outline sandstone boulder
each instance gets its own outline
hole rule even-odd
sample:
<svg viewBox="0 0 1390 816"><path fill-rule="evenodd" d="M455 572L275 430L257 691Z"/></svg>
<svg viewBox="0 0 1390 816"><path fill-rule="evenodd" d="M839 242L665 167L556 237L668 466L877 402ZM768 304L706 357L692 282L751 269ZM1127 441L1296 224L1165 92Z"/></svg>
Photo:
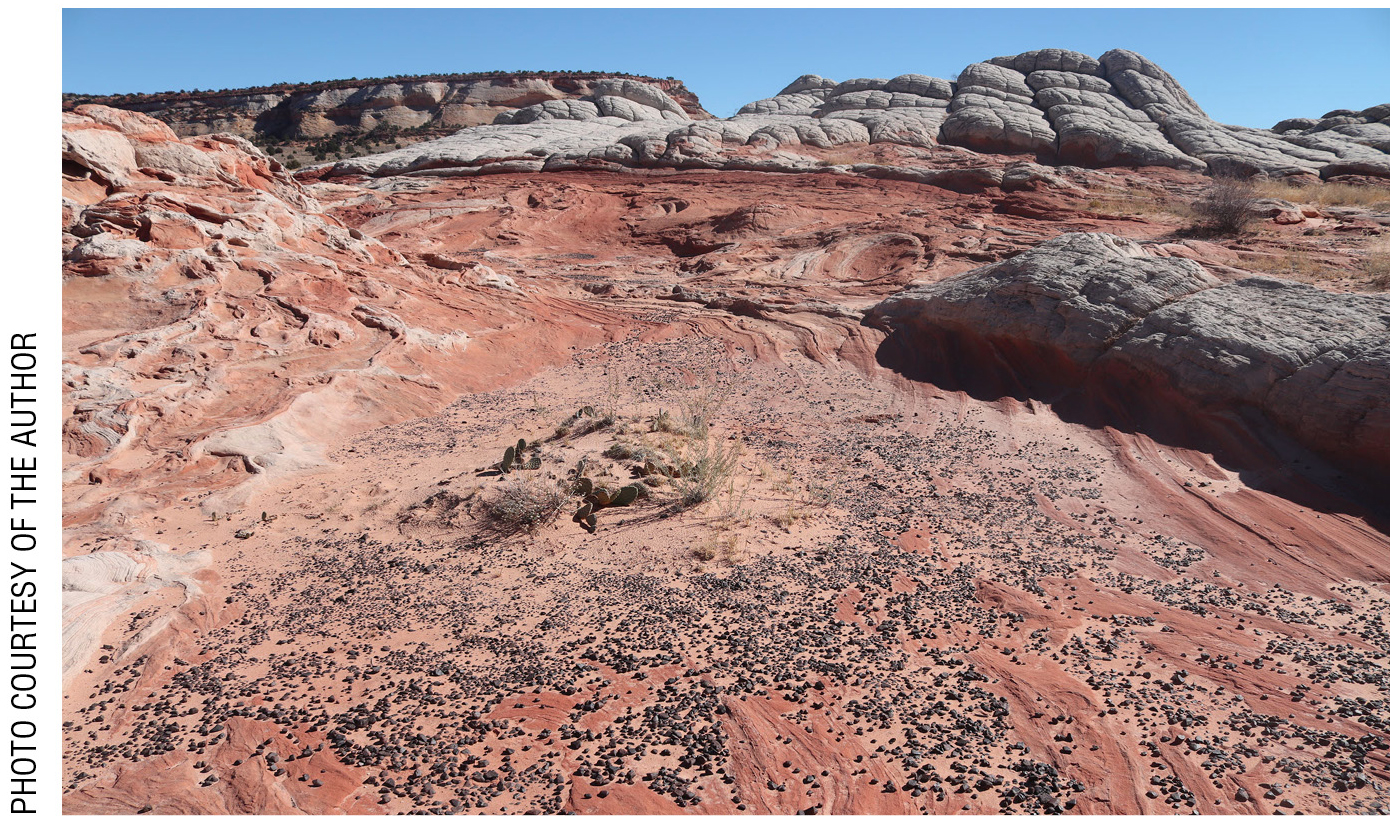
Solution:
<svg viewBox="0 0 1390 816"><path fill-rule="evenodd" d="M1303 223L1306 218L1300 206L1281 199L1267 198L1260 198L1251 202L1250 207L1251 212L1259 217L1271 219L1277 223L1286 225L1291 224Z"/></svg>
<svg viewBox="0 0 1390 816"><path fill-rule="evenodd" d="M952 83L946 80L919 74L904 74L889 80L884 86L883 90L894 93L905 93L949 102L955 93Z"/></svg>
<svg viewBox="0 0 1390 816"><path fill-rule="evenodd" d="M1102 74L1100 61L1081 53L1063 49L1041 49L1009 57L998 57L988 61L993 64L1002 66L1025 74L1040 71L1064 72L1079 75L1098 75Z"/></svg>
<svg viewBox="0 0 1390 816"><path fill-rule="evenodd" d="M597 82L591 95L597 104L604 99L622 99L640 106L657 111L659 117L674 120L685 121L690 119L689 115L673 100L660 89L650 84L630 79L608 79Z"/></svg>
<svg viewBox="0 0 1390 816"><path fill-rule="evenodd" d="M1104 234L1070 234L1046 242L1015 257L936 283L909 289L882 302L870 312L869 321L895 331L900 342L928 370L967 383L977 367L1003 367L1003 377L1025 391L1059 394L1069 388L1132 415L1179 415L1220 425L1220 416L1234 414L1340 464L1384 480L1390 478L1390 402L1390 297L1330 293L1310 286L1256 276L1223 285L1191 260L1153 256L1131 241Z"/></svg>

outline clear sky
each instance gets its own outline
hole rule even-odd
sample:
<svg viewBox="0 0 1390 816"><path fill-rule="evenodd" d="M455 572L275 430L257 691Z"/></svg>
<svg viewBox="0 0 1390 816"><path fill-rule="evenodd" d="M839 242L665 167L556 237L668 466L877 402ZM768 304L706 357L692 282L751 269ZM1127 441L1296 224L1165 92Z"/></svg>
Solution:
<svg viewBox="0 0 1390 816"><path fill-rule="evenodd" d="M64 9L62 87L65 92L110 93L223 88L356 77L497 70L582 70L615 71L681 79L714 115L730 116L744 103L769 96L802 73L816 73L839 80L855 77L888 77L911 72L950 78L972 62L1044 47L1068 48L1096 56L1112 48L1127 48L1149 57L1174 75L1215 120L1267 128L1282 118L1319 115L1336 108L1360 109L1390 101L1390 9L1109 10L1105 9L675 9L292 9L180 10Z"/></svg>

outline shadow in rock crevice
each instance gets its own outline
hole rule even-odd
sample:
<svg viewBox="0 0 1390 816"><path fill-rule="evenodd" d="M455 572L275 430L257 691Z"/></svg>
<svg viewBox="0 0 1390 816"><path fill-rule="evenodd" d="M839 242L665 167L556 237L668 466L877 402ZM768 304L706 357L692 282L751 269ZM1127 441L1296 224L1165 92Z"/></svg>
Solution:
<svg viewBox="0 0 1390 816"><path fill-rule="evenodd" d="M1061 420L1095 429L1109 428L1128 434L1144 434L1160 444L1205 452L1224 469L1239 473L1244 484L1318 512L1359 517L1377 531L1390 535L1390 474L1356 461L1332 461L1299 444L1254 406L1234 404L1197 404L1165 380L1110 360L1089 367L1080 367L1057 348L1014 340L986 339L959 332L926 330L916 327L891 331L875 353L877 363L904 376L945 390L960 391L979 401L993 402L1006 398L1047 403Z"/></svg>

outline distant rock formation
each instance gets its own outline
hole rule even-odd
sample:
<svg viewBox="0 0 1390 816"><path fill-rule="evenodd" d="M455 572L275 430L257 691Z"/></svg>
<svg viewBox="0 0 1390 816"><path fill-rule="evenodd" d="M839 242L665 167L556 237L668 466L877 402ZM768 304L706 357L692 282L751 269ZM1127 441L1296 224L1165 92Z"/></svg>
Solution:
<svg viewBox="0 0 1390 816"><path fill-rule="evenodd" d="M1330 177L1351 174L1390 177L1390 103L1358 112L1335 111L1320 120L1290 119L1269 130L1226 125L1213 121L1166 71L1137 53L1113 49L1097 59L1072 51L1045 49L968 65L955 82L911 73L891 79L853 79L838 83L813 75L802 76L771 98L751 102L729 119L698 119L655 84L628 80L602 80L588 87L584 95L549 99L497 116L493 125L470 128L452 136L334 165L331 175L464 174L591 168L651 167L815 171L826 163L815 151L845 145L896 144L928 149L949 144L981 152L1030 154L1047 161L1086 166L1157 166L1246 175Z"/></svg>
<svg viewBox="0 0 1390 816"><path fill-rule="evenodd" d="M708 118L697 97L676 80L595 73L504 73L482 75L442 75L416 78L351 80L210 92L176 92L109 97L65 96L65 111L82 103L93 103L145 113L167 123L180 137L226 132L247 137L258 134L281 139L314 139L341 133L362 134L384 126L406 129L421 127L452 128L489 124L515 109L545 103L561 103L593 94L596 86L607 85L652 87L686 119Z"/></svg>
<svg viewBox="0 0 1390 816"><path fill-rule="evenodd" d="M1126 413L1165 414L1173 426L1208 421L1223 414L1256 422L1231 423L1238 427L1272 426L1309 449L1345 467L1390 483L1390 371L1390 297L1331 293L1311 286L1258 276L1223 284L1190 259L1151 257L1135 242L1105 234L1075 233L1049 240L1019 255L937 283L916 287L890 297L872 310L869 321L898 332L902 349L936 376L962 384L981 383L996 391L1037 394L1075 388Z"/></svg>

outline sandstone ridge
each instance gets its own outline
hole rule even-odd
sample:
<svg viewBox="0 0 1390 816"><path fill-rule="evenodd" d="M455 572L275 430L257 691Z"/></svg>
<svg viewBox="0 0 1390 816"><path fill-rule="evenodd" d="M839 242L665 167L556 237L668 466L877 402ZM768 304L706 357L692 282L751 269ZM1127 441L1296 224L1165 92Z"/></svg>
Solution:
<svg viewBox="0 0 1390 816"><path fill-rule="evenodd" d="M869 320L903 333L899 340L919 359L961 384L989 375L995 387L1037 389L1079 387L1094 398L1116 402L1131 412L1146 410L1200 420L1223 414L1239 417L1242 428L1269 424L1303 445L1349 469L1383 480L1390 478L1390 409L1382 399L1390 386L1390 297L1330 293L1307 285L1258 276L1224 284L1190 260L1149 256L1138 243L1110 235L1088 233L1063 235L1009 259L937 283L916 287L892 296L872 310Z"/></svg>
<svg viewBox="0 0 1390 816"><path fill-rule="evenodd" d="M257 134L276 139L314 139L333 135L366 133L385 126L397 128L456 128L490 123L509 110L539 103L586 97L602 82L630 82L655 88L675 101L688 118L708 118L697 97L676 80L601 73L563 72L505 73L497 72L480 75L437 75L383 79L365 79L204 92L143 94L108 97L65 96L65 111L82 103L100 104L143 113L164 121L181 137L227 131L247 138Z"/></svg>
<svg viewBox="0 0 1390 816"><path fill-rule="evenodd" d="M779 171L864 171L869 165L841 163L821 152L854 145L893 144L928 150L947 144L979 152L1034 155L1044 161L1087 166L1156 166L1244 175L1259 173L1277 177L1390 176L1390 104L1359 111L1334 111L1320 119L1288 119L1269 130L1225 125L1211 119L1171 75L1150 60L1127 50L1111 50L1098 59L1072 51L1045 49L968 65L955 82L911 73L890 79L851 79L839 83L814 75L802 76L773 97L749 103L731 118L690 121L678 115L659 88L630 81L598 83L587 98L543 101L499 116L493 125L467 129L446 138L332 165L331 175L461 174L595 168L710 168Z"/></svg>

